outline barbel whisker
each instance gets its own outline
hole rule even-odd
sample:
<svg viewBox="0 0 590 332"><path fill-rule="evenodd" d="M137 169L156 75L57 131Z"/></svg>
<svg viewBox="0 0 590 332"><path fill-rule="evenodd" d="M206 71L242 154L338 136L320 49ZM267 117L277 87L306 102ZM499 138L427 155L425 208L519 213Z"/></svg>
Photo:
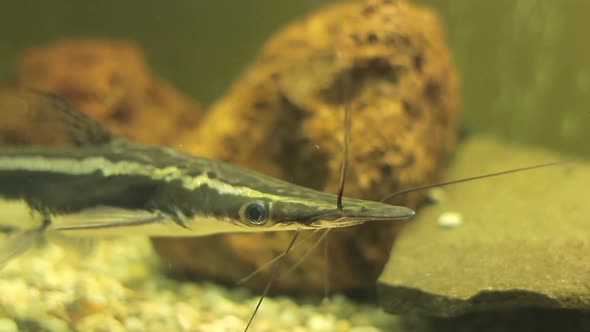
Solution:
<svg viewBox="0 0 590 332"><path fill-rule="evenodd" d="M274 264L272 269L267 283L263 292L258 301L252 314L251 315L249 320L243 332L247 332L263 301L269 291L275 276L280 267L282 261L278 260L277 264ZM300 231L296 231L291 241L285 251L282 257L286 256L293 247L294 244L300 233Z"/></svg>
<svg viewBox="0 0 590 332"><path fill-rule="evenodd" d="M286 252L283 251L283 252L264 264L257 268L257 269L246 276L240 279L236 284L241 285L245 283L261 272L263 270L270 266L280 259L286 255ZM312 235L309 236L303 239L296 244L293 248L294 249L298 248L307 242L312 238L314 234L322 230L323 229L317 229L312 231Z"/></svg>
<svg viewBox="0 0 590 332"><path fill-rule="evenodd" d="M342 211L343 209L343 205L342 200L343 200L345 180L348 167L348 149L350 137L350 128L351 124L350 115L351 111L350 106L347 102L345 109L345 129L343 149L343 158L341 163L340 172L339 187L337 199L337 210Z"/></svg>
<svg viewBox="0 0 590 332"><path fill-rule="evenodd" d="M574 159L554 161L529 166L506 170L480 175L468 177L456 180L445 181L427 185L419 186L398 191L385 196L379 201L382 203L405 194L429 189L451 185L461 183L482 179L500 176L515 173L531 170L575 162L580 160L574 158Z"/></svg>
<svg viewBox="0 0 590 332"><path fill-rule="evenodd" d="M325 240L330 231L330 229L325 229L325 230L321 235L316 242L313 243L311 247L309 247L306 251L295 264L292 265L289 269L285 271L278 277L279 279L284 278L289 274L291 273L304 262L323 240Z"/></svg>

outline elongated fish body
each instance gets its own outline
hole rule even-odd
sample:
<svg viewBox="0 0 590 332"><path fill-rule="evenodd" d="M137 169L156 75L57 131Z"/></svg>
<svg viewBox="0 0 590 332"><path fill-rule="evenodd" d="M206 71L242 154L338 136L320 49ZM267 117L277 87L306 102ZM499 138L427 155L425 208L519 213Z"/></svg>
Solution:
<svg viewBox="0 0 590 332"><path fill-rule="evenodd" d="M326 213L334 211L336 196L301 187L253 172L226 164L185 154L170 149L121 141L107 146L59 149L36 148L26 149L4 149L0 151L0 197L11 204L21 201L27 204L27 208L37 213L44 212L54 219L54 227L63 228L68 227L67 223L59 225L57 221L70 222L85 230L82 224L76 223L73 215L81 216L87 212L92 212L92 217L97 217L100 207L107 213L128 211L131 216L135 212L149 212L152 217L160 216L158 224L165 224L169 221L173 221L169 232L161 234L162 228L156 228L156 233L140 233L144 235L182 235L193 236L235 231L263 231L260 227L241 226L233 221L241 220L240 209L243 203L260 200L276 206L276 213L272 216L276 230L288 229L282 222L298 222L290 229L311 227L319 211ZM384 204L351 199L345 199L346 206L356 206L367 211L379 207L387 213L392 207ZM97 224L92 228L111 228L110 222L108 226ZM382 213L374 215L375 219L388 216ZM141 222L132 217L128 224L134 226L133 221ZM128 225L124 217L121 225L114 228ZM176 227L175 223L185 223L185 227ZM214 223L206 222L207 218L219 221ZM219 220L223 220L229 227L223 227ZM273 230L273 226L262 229Z"/></svg>
<svg viewBox="0 0 590 332"><path fill-rule="evenodd" d="M159 146L134 143L115 136L56 97L28 91L18 91L19 98L40 98L46 102L38 111L45 112L47 118L68 120L76 129L71 136L76 143L68 147L28 146L0 147L0 226L27 237L50 231L79 236L129 235L170 236L198 236L231 232L252 232L345 227L369 221L389 221L412 217L414 212L408 208L380 203L347 198L343 200L344 209L336 209L337 196L302 187L245 169ZM0 265L6 247L0 246Z"/></svg>

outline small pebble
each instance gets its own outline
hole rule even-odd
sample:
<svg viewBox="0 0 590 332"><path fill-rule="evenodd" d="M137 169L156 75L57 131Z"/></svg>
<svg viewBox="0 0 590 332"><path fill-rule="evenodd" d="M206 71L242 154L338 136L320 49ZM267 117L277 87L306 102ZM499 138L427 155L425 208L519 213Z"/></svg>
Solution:
<svg viewBox="0 0 590 332"><path fill-rule="evenodd" d="M232 331L242 331L259 297L242 288L226 288L213 283L183 282L168 278L151 265L154 258L153 252L144 239L126 238L126 241L104 241L101 252L82 263L76 263L69 258L55 254L56 250L38 250L33 254L21 257L0 274L0 306L4 309L5 318L0 318L0 332L19 331L16 322L26 322L26 327L46 331L67 331L74 327L81 331L137 331L193 331L197 332ZM391 331L399 325L396 316L384 314L379 307L357 303L341 295L333 295L326 305L319 304L318 298L267 297L249 330L264 332L339 332L354 331L358 332ZM134 273L124 272L130 268L150 272L141 277ZM45 269L42 276L31 272ZM115 260L109 253L118 253Z"/></svg>
<svg viewBox="0 0 590 332"><path fill-rule="evenodd" d="M40 318L38 324L33 324L33 326L38 325L39 328L30 327L29 329L25 329L25 331L71 331L71 329L67 322L62 319L54 317L45 317L41 319Z"/></svg>
<svg viewBox="0 0 590 332"><path fill-rule="evenodd" d="M131 332L141 332L147 330L143 321L137 317L129 317L129 318L125 320L124 324L126 329Z"/></svg>
<svg viewBox="0 0 590 332"><path fill-rule="evenodd" d="M358 326L349 330L349 332L380 332L381 330L375 327L371 326Z"/></svg>
<svg viewBox="0 0 590 332"><path fill-rule="evenodd" d="M330 331L334 330L335 320L333 316L318 314L316 314L311 316L306 326L312 331Z"/></svg>
<svg viewBox="0 0 590 332"><path fill-rule="evenodd" d="M445 212L440 215L438 219L438 223L440 227L445 228L452 229L450 228L455 228L461 225L463 221L463 217L460 213L456 212L448 211L450 212Z"/></svg>
<svg viewBox="0 0 590 332"><path fill-rule="evenodd" d="M18 332L18 327L15 321L11 319L7 318L3 317L5 318L0 318L0 331L3 332Z"/></svg>

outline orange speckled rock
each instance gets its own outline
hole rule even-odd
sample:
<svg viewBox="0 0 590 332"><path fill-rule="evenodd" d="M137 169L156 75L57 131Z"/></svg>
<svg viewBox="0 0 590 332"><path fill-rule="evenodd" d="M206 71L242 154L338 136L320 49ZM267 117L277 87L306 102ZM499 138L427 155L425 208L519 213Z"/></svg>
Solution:
<svg viewBox="0 0 590 332"><path fill-rule="evenodd" d="M342 151L344 104L349 103L352 110L350 165L345 191L348 196L376 200L399 189L432 182L446 157L455 146L460 95L458 77L445 44L444 29L436 14L429 10L412 6L403 1L375 1L358 4L337 5L320 11L287 27L269 40L255 62L223 98L213 105L196 130L186 134L177 141L192 153L227 161L315 189L336 192ZM155 247L173 272L234 282L281 254L293 233L278 232L263 234L239 234L187 239L154 239ZM328 277L332 291L373 287L388 257L395 234L394 224L370 224L331 232L328 238ZM293 272L276 280L273 285L274 291L323 291L325 260L321 250L317 250ZM295 249L283 266L293 266L310 246L311 241ZM267 268L248 284L263 289L270 272ZM424 194L413 194L398 202L415 207Z"/></svg>
<svg viewBox="0 0 590 332"><path fill-rule="evenodd" d="M22 86L35 88L54 93L66 99L79 109L117 133L136 141L147 143L170 143L182 132L192 128L196 125L200 116L199 107L192 101L175 90L169 83L154 77L147 67L141 51L131 43L100 40L73 39L57 42L45 47L35 48L28 51L20 62L17 69L17 83Z"/></svg>

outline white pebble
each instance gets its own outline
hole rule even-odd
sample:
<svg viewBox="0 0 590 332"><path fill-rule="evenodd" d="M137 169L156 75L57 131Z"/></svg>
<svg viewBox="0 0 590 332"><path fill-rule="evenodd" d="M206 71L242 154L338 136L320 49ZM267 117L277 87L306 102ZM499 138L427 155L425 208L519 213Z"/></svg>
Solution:
<svg viewBox="0 0 590 332"><path fill-rule="evenodd" d="M242 331L244 327L245 322L237 317L230 315L229 316L225 316L219 319L209 323L203 324L198 328L199 332L203 331L210 332L217 332L238 331Z"/></svg>
<svg viewBox="0 0 590 332"><path fill-rule="evenodd" d="M124 321L125 327L128 331L134 332L138 332L145 331L146 327L144 323L140 318L136 317L130 317Z"/></svg>
<svg viewBox="0 0 590 332"><path fill-rule="evenodd" d="M70 326L62 319L54 317L41 317L43 318L39 318L39 323L41 327L40 330L45 331L70 331L72 330Z"/></svg>
<svg viewBox="0 0 590 332"><path fill-rule="evenodd" d="M123 332L127 331L127 330L118 319L112 316L105 312L97 314L89 315L83 318L76 326L76 330L85 331L91 331L100 332L104 331L115 332ZM56 331L54 328L52 331Z"/></svg>
<svg viewBox="0 0 590 332"><path fill-rule="evenodd" d="M453 212L449 211L450 212L445 212L440 215L438 219L438 223L440 227L447 228L455 228L461 225L463 221L463 218L461 214L457 212Z"/></svg>
<svg viewBox="0 0 590 332"><path fill-rule="evenodd" d="M5 332L18 332L18 327L16 323L11 319L7 318L0 318L0 331Z"/></svg>
<svg viewBox="0 0 590 332"><path fill-rule="evenodd" d="M329 331L333 330L336 322L333 316L317 314L312 315L307 323L307 327L312 331Z"/></svg>
<svg viewBox="0 0 590 332"><path fill-rule="evenodd" d="M184 330L189 330L194 329L194 326L198 326L200 317L200 313L193 307L185 303L177 303L174 309L175 315L179 326Z"/></svg>
<svg viewBox="0 0 590 332"><path fill-rule="evenodd" d="M350 329L349 332L378 332L382 330L372 326L358 326Z"/></svg>

